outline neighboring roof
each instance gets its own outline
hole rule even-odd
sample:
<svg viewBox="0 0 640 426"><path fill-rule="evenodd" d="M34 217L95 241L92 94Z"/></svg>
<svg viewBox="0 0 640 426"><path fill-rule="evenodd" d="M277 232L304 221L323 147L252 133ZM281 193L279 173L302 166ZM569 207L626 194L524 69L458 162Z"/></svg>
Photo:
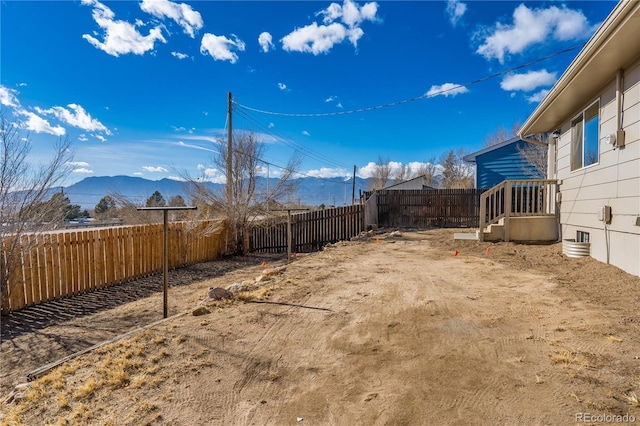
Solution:
<svg viewBox="0 0 640 426"><path fill-rule="evenodd" d="M398 186L407 184L409 182L413 182L418 180L423 181L425 176L426 175L422 175L411 179L394 184L383 188L383 190L386 190ZM422 186L425 187L425 185Z"/></svg>
<svg viewBox="0 0 640 426"><path fill-rule="evenodd" d="M476 162L476 157L503 147L517 142L522 141L519 137L515 137L504 141L490 146L476 152L467 155L463 157L463 160L467 162L474 163Z"/></svg>
<svg viewBox="0 0 640 426"><path fill-rule="evenodd" d="M582 108L599 90L612 80L619 69L627 67L640 56L640 2L636 0L621 0L587 43L520 129L519 136L524 137L533 134L550 132L558 128L562 122Z"/></svg>

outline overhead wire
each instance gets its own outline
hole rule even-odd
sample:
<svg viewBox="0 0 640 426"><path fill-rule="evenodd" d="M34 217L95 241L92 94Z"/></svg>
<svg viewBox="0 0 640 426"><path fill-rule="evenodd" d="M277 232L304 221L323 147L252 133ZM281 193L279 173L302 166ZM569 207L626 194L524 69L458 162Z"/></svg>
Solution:
<svg viewBox="0 0 640 426"><path fill-rule="evenodd" d="M552 58L584 46L584 43L578 44L517 66L477 79L442 90L413 97L383 104L355 109L320 113L291 113L270 111L251 107L241 104L232 99L233 104L241 108L258 113L277 116L294 117L323 117L345 115L371 111L393 107L448 93L448 92L480 83L512 72Z"/></svg>
<svg viewBox="0 0 640 426"><path fill-rule="evenodd" d="M284 135L258 119L248 111L244 110L233 110L250 123L260 128L262 133L272 137L277 142L279 142L297 151L306 156L317 160L326 163L342 168L349 169L350 166L339 162L299 143L292 139L285 136Z"/></svg>

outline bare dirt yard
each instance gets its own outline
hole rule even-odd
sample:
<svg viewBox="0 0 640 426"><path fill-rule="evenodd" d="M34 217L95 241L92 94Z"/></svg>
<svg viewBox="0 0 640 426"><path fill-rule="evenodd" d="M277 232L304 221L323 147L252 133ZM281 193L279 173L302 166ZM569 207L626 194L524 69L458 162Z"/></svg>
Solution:
<svg viewBox="0 0 640 426"><path fill-rule="evenodd" d="M171 273L169 319L74 358L44 374L0 408L0 424L187 425L495 425L640 424L640 279L589 258L570 259L562 255L561 244L539 245L453 241L453 230L420 230L378 234L326 247L322 252L297 256L283 272L230 300L211 303L203 315L192 315L211 286L223 287L255 279L263 269L286 264L283 258L250 256L211 262ZM123 286L18 312L3 319L1 387L3 398L35 368L162 318L161 276Z"/></svg>

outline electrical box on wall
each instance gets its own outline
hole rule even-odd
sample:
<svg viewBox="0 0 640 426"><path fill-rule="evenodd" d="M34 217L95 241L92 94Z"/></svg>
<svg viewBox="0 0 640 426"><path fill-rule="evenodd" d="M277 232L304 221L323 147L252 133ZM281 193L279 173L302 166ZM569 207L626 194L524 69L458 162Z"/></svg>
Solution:
<svg viewBox="0 0 640 426"><path fill-rule="evenodd" d="M625 146L625 134L624 130L618 130L616 133L615 141L614 146L619 148Z"/></svg>
<svg viewBox="0 0 640 426"><path fill-rule="evenodd" d="M611 215L612 217L611 210L611 206L604 205L599 209L598 214L598 220L599 220L608 224L611 223Z"/></svg>

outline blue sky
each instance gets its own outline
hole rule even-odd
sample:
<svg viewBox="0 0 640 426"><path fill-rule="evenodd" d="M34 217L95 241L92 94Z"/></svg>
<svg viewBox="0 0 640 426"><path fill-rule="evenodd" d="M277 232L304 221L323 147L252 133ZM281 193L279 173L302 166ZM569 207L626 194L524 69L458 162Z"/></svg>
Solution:
<svg viewBox="0 0 640 426"><path fill-rule="evenodd" d="M302 174L321 177L351 176L355 164L359 176L367 178L379 157L390 160L394 168L426 162L453 149L480 150L486 137L502 125L508 129L516 122L522 123L614 7L615 1L526 2L494 1L324 2L304 1L106 1L86 0L78 1L1 1L0 104L13 120L19 121L29 135L33 161L45 161L57 137L73 139L74 170L64 184L70 184L89 176L131 175L155 180L187 174L223 183L224 172L215 169L212 159L217 139L226 133L228 91L234 97L233 129L255 132L265 144L264 161L283 166L297 149L303 155ZM578 48L538 62L538 60L574 46ZM270 166L271 177L278 174L277 166Z"/></svg>

